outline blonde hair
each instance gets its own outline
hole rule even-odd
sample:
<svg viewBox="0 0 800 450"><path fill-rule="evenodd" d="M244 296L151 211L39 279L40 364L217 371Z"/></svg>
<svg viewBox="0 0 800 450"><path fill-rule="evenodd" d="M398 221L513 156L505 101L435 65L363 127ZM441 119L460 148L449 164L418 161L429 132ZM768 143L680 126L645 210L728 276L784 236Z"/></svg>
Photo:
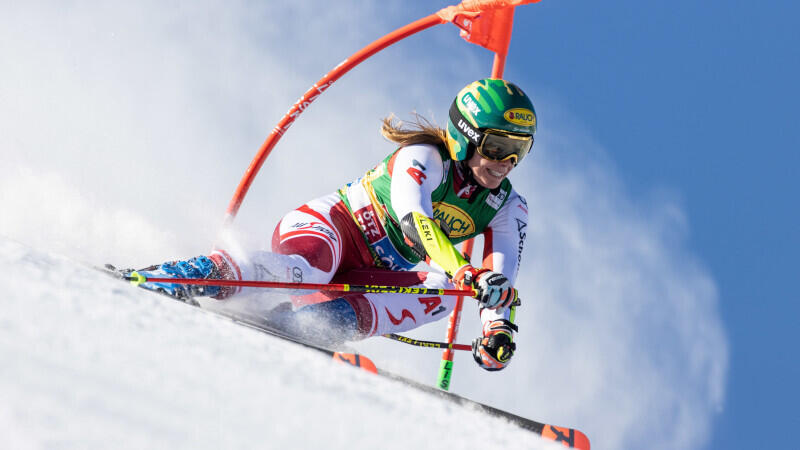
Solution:
<svg viewBox="0 0 800 450"><path fill-rule="evenodd" d="M395 116L392 114L382 120L381 134L387 139L398 144L402 147L418 144L428 144L447 148L447 136L445 130L437 126L427 119L416 113L413 113L414 118L407 128L402 121L395 121Z"/></svg>

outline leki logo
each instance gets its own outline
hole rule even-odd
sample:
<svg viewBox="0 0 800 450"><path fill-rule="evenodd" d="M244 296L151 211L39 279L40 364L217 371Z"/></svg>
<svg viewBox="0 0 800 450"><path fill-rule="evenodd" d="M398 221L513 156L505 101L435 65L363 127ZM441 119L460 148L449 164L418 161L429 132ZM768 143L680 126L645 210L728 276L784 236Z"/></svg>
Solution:
<svg viewBox="0 0 800 450"><path fill-rule="evenodd" d="M514 108L505 111L504 118L509 122L516 125L525 126L536 126L536 118L532 111L524 108Z"/></svg>
<svg viewBox="0 0 800 450"><path fill-rule="evenodd" d="M475 224L471 217L464 211L456 206L440 202L434 203L434 215L433 219L437 222L442 229L450 229L449 237L456 238L466 236L472 234L475 229Z"/></svg>

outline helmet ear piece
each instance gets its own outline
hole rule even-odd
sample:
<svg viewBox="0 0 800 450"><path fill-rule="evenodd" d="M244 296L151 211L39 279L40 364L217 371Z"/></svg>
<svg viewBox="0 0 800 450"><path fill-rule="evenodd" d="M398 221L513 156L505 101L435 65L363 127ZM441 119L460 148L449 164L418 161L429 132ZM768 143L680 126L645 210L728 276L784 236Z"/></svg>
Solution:
<svg viewBox="0 0 800 450"><path fill-rule="evenodd" d="M452 160L457 161L463 160L467 158L469 141L463 136L454 131L452 124L448 124L447 143L446 141L448 151Z"/></svg>

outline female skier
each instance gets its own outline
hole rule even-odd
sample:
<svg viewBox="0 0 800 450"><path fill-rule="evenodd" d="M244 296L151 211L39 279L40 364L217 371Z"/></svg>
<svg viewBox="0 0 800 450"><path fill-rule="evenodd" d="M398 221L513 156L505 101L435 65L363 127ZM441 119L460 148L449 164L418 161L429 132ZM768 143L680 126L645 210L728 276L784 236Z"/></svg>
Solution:
<svg viewBox="0 0 800 450"><path fill-rule="evenodd" d="M381 133L400 147L359 179L330 194L311 201L285 215L274 230L271 252L261 251L234 257L222 249L183 261L171 261L139 271L143 276L327 283L332 281L365 284L390 284L445 289L474 287L477 291L483 335L473 341L473 354L477 363L486 370L503 370L515 351L514 301L519 297L513 285L520 262L528 218L527 203L512 187L507 174L530 152L536 127L536 113L530 100L517 85L500 79L485 79L471 83L460 91L450 107L446 131L419 117L413 129L397 127L390 118L384 119ZM293 297L293 308L277 308L271 318L298 335L331 343L408 330L447 316L456 304L456 297L389 294L350 294L336 298L319 295ZM238 292L238 288L145 282L142 287L180 297L205 296L224 299ZM453 245L480 234L485 237L481 268L471 265ZM422 260L444 272L406 272Z"/></svg>

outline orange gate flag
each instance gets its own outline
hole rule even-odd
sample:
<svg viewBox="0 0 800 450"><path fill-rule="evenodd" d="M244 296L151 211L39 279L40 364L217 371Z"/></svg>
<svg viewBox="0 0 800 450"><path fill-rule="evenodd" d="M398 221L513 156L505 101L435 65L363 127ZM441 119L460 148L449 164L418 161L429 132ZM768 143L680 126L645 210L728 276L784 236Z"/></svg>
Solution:
<svg viewBox="0 0 800 450"><path fill-rule="evenodd" d="M437 12L438 16L445 21L451 22L461 29L461 37L470 42L481 46L499 54L505 54L509 46L512 28L514 7L526 4L536 3L541 0L465 0L461 4L444 8Z"/></svg>

